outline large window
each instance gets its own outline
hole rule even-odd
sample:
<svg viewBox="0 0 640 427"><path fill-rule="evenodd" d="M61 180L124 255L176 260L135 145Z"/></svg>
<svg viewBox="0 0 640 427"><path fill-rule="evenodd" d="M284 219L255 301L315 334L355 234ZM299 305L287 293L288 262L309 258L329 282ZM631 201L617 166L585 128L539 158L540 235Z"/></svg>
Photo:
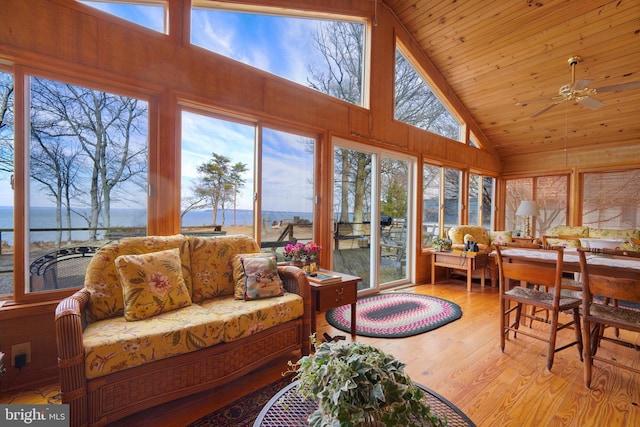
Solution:
<svg viewBox="0 0 640 427"><path fill-rule="evenodd" d="M475 174L469 174L469 191L468 214L468 223L482 226L489 230L493 230L494 194L495 178L488 177Z"/></svg>
<svg viewBox="0 0 640 427"><path fill-rule="evenodd" d="M82 286L88 260L97 247L109 240L131 235L145 235L147 222L148 106L146 101L86 87L34 76L23 76L27 96L21 101L29 105L28 124L29 134L25 146L14 146L7 138L3 139L2 152L3 178L10 176L11 190L27 197L17 197L13 191L3 192L3 204L24 200L24 205L14 205L12 228L26 233L2 230L2 264L9 254L11 258L11 279L16 272L25 275L24 287L14 289L17 299L30 293ZM24 253L18 253L19 242L24 243ZM8 274L3 274L2 283L6 284ZM2 212L11 215L11 208ZM23 168L27 178L22 180Z"/></svg>
<svg viewBox="0 0 640 427"><path fill-rule="evenodd" d="M333 20L294 16L284 16L280 10L270 14L253 13L211 8L203 2L194 2L191 26L191 42L196 45L327 94L357 105L365 106L365 29L364 21L342 18Z"/></svg>
<svg viewBox="0 0 640 427"><path fill-rule="evenodd" d="M261 222L262 226L260 239L262 246L281 254L285 243L294 240L304 243L313 239L314 212L315 200L314 180L315 138L262 127L261 198ZM321 251L320 257L326 257L329 249Z"/></svg>
<svg viewBox="0 0 640 427"><path fill-rule="evenodd" d="M461 224L461 216L462 202L461 198L462 182L462 171L456 169L446 168L425 164L423 167L423 219L422 242L423 246L430 245L434 236L443 236L447 229L455 225Z"/></svg>
<svg viewBox="0 0 640 427"><path fill-rule="evenodd" d="M245 234L252 235L253 215L255 131L255 127L251 124L237 122L185 111L182 115L182 211L181 215L183 232L208 235L215 234L222 234L224 228L234 234Z"/></svg>
<svg viewBox="0 0 640 427"><path fill-rule="evenodd" d="M395 119L411 125L458 141L461 139L460 124L431 89L423 73L418 72L416 66L409 61L408 56L398 47L396 53L394 115Z"/></svg>
<svg viewBox="0 0 640 427"><path fill-rule="evenodd" d="M448 168L443 168L443 195L442 216L444 219L444 229L446 230L453 226L461 224L461 207L462 200L461 196L462 186L462 173L460 170Z"/></svg>
<svg viewBox="0 0 640 427"><path fill-rule="evenodd" d="M505 214L507 230L525 230L525 218L515 215L521 200L536 200L540 214L533 218L531 223L532 235L540 237L553 227L567 224L569 184L568 175L553 175L528 178L510 179L506 181L506 201Z"/></svg>
<svg viewBox="0 0 640 427"><path fill-rule="evenodd" d="M440 235L441 228L440 225L440 219L441 175L441 168L436 166L425 164L423 167L423 208L422 231L422 245L427 246L431 245L433 238Z"/></svg>
<svg viewBox="0 0 640 427"><path fill-rule="evenodd" d="M314 181L315 138L266 127L248 121L242 122L223 116L204 115L194 110L182 112L182 176L181 180L182 220L182 232L195 235L245 234L257 238L265 250L274 251L282 260L282 252L287 243L293 241L307 242L313 240L313 229L315 198Z"/></svg>
<svg viewBox="0 0 640 427"><path fill-rule="evenodd" d="M640 229L640 206L638 202L640 198L640 169L625 170L609 172L591 172L582 174L582 225L597 228L622 229Z"/></svg>

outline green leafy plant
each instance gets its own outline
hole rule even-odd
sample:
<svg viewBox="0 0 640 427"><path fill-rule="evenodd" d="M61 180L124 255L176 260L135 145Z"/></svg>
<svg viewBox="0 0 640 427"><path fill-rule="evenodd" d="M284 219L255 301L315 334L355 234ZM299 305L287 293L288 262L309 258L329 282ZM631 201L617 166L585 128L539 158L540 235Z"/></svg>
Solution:
<svg viewBox="0 0 640 427"><path fill-rule="evenodd" d="M446 426L446 421L431 413L429 405L423 400L424 392L412 382L408 375L404 373L404 364L393 357L372 346L357 342L347 343L326 342L318 345L314 341L315 353L301 358L296 364L290 362L299 382L297 391L302 397L318 401L319 408L308 417L310 427L346 426Z"/></svg>
<svg viewBox="0 0 640 427"><path fill-rule="evenodd" d="M451 248L451 244L452 244L450 240L439 236L437 236L433 238L432 242L432 246L435 247L440 248L443 250L447 250Z"/></svg>

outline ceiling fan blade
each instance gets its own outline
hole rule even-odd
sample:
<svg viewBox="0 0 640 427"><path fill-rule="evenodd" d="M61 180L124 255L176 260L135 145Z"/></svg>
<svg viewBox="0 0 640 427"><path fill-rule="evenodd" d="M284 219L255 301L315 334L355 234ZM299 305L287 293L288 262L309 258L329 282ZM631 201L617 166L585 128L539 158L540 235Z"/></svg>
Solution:
<svg viewBox="0 0 640 427"><path fill-rule="evenodd" d="M576 98L576 101L582 105L594 110L602 107L606 104L594 98L587 96L582 96L584 97L580 97Z"/></svg>
<svg viewBox="0 0 640 427"><path fill-rule="evenodd" d="M620 92L626 90L640 89L640 81L633 81L619 84L600 87L595 89L596 93L609 92Z"/></svg>
<svg viewBox="0 0 640 427"><path fill-rule="evenodd" d="M560 96L555 96L551 97L548 97L532 99L518 102L514 105L521 106L526 106L530 103L544 101L548 101L558 99L562 99L562 97Z"/></svg>
<svg viewBox="0 0 640 427"><path fill-rule="evenodd" d="M560 100L548 105L542 109L528 117L530 118L534 118L540 115L550 109L556 105L560 104L563 101L561 100Z"/></svg>
<svg viewBox="0 0 640 427"><path fill-rule="evenodd" d="M576 81L575 82L573 86L573 90L579 91L584 89L588 87L593 81L592 79L580 79Z"/></svg>

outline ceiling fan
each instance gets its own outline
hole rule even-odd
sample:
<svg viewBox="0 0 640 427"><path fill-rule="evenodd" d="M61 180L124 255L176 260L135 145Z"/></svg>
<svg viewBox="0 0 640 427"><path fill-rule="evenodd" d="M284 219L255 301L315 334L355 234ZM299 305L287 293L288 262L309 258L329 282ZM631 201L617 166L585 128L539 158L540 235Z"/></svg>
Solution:
<svg viewBox="0 0 640 427"><path fill-rule="evenodd" d="M573 56L568 59L568 62L571 67L571 83L560 87L559 91L557 96L535 99L516 103L516 105L525 106L532 102L547 100L554 100L553 102L530 116L528 118L534 118L538 116L559 104L566 101L575 101L588 108L595 110L600 108L606 105L601 101L591 96L605 92L620 92L625 90L640 89L640 81L634 81L620 84L605 86L597 88L591 88L587 87L594 81L590 79L583 79L575 80L575 66L583 60L580 56Z"/></svg>

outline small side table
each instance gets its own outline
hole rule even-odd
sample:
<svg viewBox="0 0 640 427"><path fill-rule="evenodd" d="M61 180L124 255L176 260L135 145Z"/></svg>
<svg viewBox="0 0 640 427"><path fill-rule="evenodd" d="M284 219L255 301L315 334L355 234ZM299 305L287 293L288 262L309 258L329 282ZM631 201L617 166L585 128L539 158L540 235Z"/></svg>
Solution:
<svg viewBox="0 0 640 427"><path fill-rule="evenodd" d="M488 264L488 255L485 253L476 253L457 251L440 252L436 251L431 251L432 255L431 274L431 285L435 284L435 277L436 267L442 267L447 268L447 277L449 277L450 269L462 269L467 271L467 291L471 293L472 279L472 272L479 269L484 269ZM485 287L485 273L483 270L481 277L481 286Z"/></svg>
<svg viewBox="0 0 640 427"><path fill-rule="evenodd" d="M356 312L357 290L357 284L362 281L361 277L353 276L347 274L321 269L319 271L327 274L340 276L342 280L338 282L326 284L322 284L309 281L311 293L311 305L314 312L311 318L311 334L316 332L316 312L324 312L332 308L336 308L347 304L351 304L351 335L356 337Z"/></svg>

